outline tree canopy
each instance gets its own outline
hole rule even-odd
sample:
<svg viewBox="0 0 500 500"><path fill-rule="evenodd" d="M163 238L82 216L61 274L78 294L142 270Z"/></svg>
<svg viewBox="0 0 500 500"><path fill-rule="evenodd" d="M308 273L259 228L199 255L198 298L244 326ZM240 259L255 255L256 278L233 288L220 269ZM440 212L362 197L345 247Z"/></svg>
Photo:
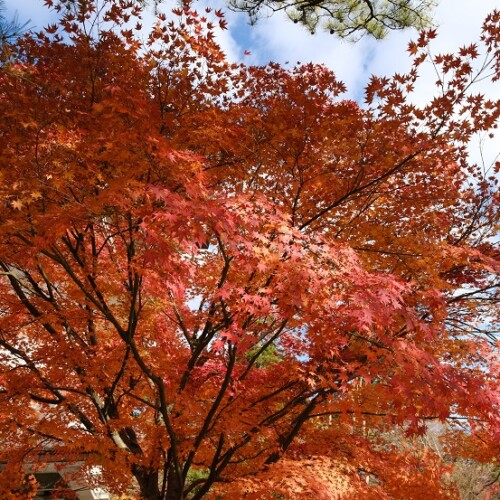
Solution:
<svg viewBox="0 0 500 500"><path fill-rule="evenodd" d="M300 23L313 33L319 28L325 30L342 38L356 39L368 34L378 39L382 38L391 30L399 30L411 27L419 29L428 28L431 22L431 13L435 4L435 0L285 0L229 0L230 7L235 10L248 13L252 23L256 22L266 11L277 12L283 11L293 23Z"/></svg>
<svg viewBox="0 0 500 500"><path fill-rule="evenodd" d="M442 460L442 453L486 463L498 461L500 434L498 331L499 216L498 163L488 167L470 162L467 146L476 133L489 134L497 126L500 104L473 89L484 78L500 79L500 11L487 17L480 42L428 60L434 31L423 32L408 50L414 64L408 74L372 79L366 89L366 106L341 98L345 86L325 67L308 63L288 70L276 64L258 67L229 64L214 40L213 23L224 22L219 11L199 14L187 6L160 17L145 41L140 33L140 2L117 0L47 0L60 13L60 21L43 32L22 37L10 47L12 58L0 71L0 191L0 463L0 486L3 498L28 498L35 490L23 467L50 459L81 463L79 478L113 491L147 499L284 498L454 498L450 463ZM449 423L438 454L427 447L409 448L391 438L392 432L412 436L424 433L430 420ZM411 94L422 66L431 61L441 74L434 97L421 107L411 103Z"/></svg>

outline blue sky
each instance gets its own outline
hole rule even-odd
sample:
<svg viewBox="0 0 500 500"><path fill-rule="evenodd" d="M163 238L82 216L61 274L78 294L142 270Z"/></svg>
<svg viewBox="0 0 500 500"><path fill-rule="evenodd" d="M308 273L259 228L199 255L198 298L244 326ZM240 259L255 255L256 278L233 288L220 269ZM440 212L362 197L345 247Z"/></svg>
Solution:
<svg viewBox="0 0 500 500"><path fill-rule="evenodd" d="M227 12L226 17L230 30L218 32L218 40L231 61L243 61L249 64L264 64L272 60L281 64L311 61L327 65L347 86L348 90L344 97L362 102L364 87L372 74L389 76L396 72L403 72L408 69L410 64L406 49L409 41L418 35L413 31L393 32L381 42L365 38L355 44L339 40L327 33L318 31L315 35L309 34L303 27L292 23L281 13L262 19L254 26L249 26L246 14ZM440 0L434 14L439 36L431 46L434 53L454 51L459 47L478 40L481 25L487 14L499 5L498 0ZM54 16L43 6L43 0L5 0L6 6L11 13L17 10L21 22L30 18L32 26L39 28L54 20ZM435 75L430 65L420 79L413 100L417 103L426 102L434 91ZM486 162L492 162L500 150L498 138L485 145ZM500 84L483 86L482 91L493 98L500 98ZM224 0L199 0L200 10L207 5L217 8L224 8ZM245 50L251 51L251 56L244 56ZM169 0L168 6L176 5Z"/></svg>

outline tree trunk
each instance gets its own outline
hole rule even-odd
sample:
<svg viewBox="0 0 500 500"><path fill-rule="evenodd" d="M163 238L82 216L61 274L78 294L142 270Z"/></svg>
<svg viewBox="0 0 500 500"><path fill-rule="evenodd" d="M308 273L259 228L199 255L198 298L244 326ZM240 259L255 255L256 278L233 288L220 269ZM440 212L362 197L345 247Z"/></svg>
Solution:
<svg viewBox="0 0 500 500"><path fill-rule="evenodd" d="M133 465L132 471L139 485L140 491L141 499L146 500L162 500L158 482L159 478L158 470L153 469L138 465Z"/></svg>
<svg viewBox="0 0 500 500"><path fill-rule="evenodd" d="M167 479L167 483L166 500L184 500L184 484L180 479L173 464L168 468Z"/></svg>

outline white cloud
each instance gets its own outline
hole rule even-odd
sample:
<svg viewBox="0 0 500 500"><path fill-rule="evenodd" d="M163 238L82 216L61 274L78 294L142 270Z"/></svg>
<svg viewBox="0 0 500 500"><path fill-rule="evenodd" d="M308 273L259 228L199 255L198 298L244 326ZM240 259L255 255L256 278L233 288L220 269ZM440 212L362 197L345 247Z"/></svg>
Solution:
<svg viewBox="0 0 500 500"><path fill-rule="evenodd" d="M372 48L369 40L364 39L355 45L341 40L321 31L312 36L302 25L294 24L283 14L278 13L269 18L262 19L252 28L251 45L250 49L254 55L255 62L262 63L273 61L283 63L287 62L293 65L299 62L311 62L324 64L335 72L336 76L346 84L349 90L346 97L357 98L357 90L364 79L363 75L372 53Z"/></svg>

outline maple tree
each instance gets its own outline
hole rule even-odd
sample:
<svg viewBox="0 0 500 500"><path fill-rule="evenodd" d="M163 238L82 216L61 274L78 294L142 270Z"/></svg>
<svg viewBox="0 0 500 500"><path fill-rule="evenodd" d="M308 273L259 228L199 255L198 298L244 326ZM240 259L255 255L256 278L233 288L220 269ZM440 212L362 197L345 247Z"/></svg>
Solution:
<svg viewBox="0 0 500 500"><path fill-rule="evenodd" d="M82 464L77 474L112 491L150 499L215 498L333 497L402 498L446 498L453 495L449 466L427 448L415 450L389 440L391 429L419 435L431 419L451 423L443 444L451 455L495 464L500 436L498 361L498 163L487 169L470 161L467 146L476 133L491 133L500 115L499 103L473 90L477 80L500 77L500 12L493 12L484 23L481 43L431 59L440 72L437 97L419 107L410 98L422 65L431 58L428 45L436 33L427 30L408 48L414 64L408 74L370 80L364 107L340 97L345 87L324 67L308 63L289 70L274 64L257 68L228 63L214 40L213 22L225 22L218 11L213 21L185 6L168 18L162 14L146 40L140 34L140 4L131 0L46 0L60 15L59 24L20 39L9 48L13 57L0 71L1 108L0 317L0 461L8 464L0 475L0 488L5 499L34 496L32 477L24 478L23 465L42 463L47 455Z"/></svg>

